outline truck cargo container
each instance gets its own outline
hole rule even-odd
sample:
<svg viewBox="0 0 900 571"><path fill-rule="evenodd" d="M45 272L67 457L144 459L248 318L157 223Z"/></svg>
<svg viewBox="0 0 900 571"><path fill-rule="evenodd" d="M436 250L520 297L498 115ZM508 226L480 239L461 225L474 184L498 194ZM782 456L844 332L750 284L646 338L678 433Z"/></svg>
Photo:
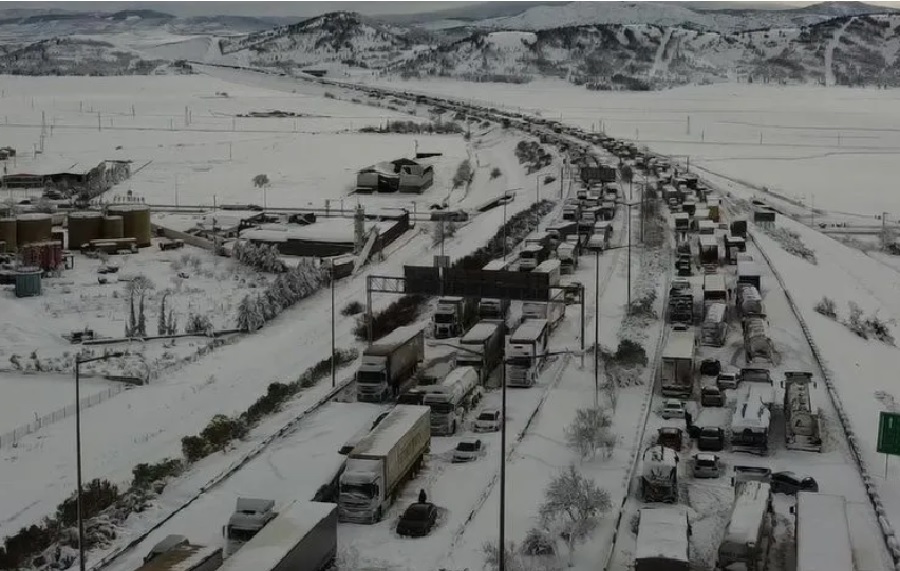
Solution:
<svg viewBox="0 0 900 571"><path fill-rule="evenodd" d="M550 327L547 319L527 319L508 337L506 353L506 381L508 387L530 387L535 384L546 354Z"/></svg>
<svg viewBox="0 0 900 571"><path fill-rule="evenodd" d="M701 265L715 265L719 263L719 247L717 237L713 235L708 235L704 234L699 236L698 240L699 252L699 260Z"/></svg>
<svg viewBox="0 0 900 571"><path fill-rule="evenodd" d="M662 395L683 398L689 398L693 392L696 354L696 340L693 328L676 326L670 331L662 353L659 373Z"/></svg>
<svg viewBox="0 0 900 571"><path fill-rule="evenodd" d="M144 557L144 564L135 571L214 571L220 568L223 562L222 548L218 546L203 546L191 544L186 537L179 535L170 535L153 547L148 555Z"/></svg>
<svg viewBox="0 0 900 571"><path fill-rule="evenodd" d="M634 571L690 571L689 551L691 530L686 511L677 507L666 508L662 507L640 509L635 554Z"/></svg>
<svg viewBox="0 0 900 571"><path fill-rule="evenodd" d="M423 404L431 408L430 419L432 435L453 435L464 420L465 414L473 408L480 400L482 392L480 387L478 371L471 367L461 367L453 369L440 385L429 388L423 399Z"/></svg>
<svg viewBox="0 0 900 571"><path fill-rule="evenodd" d="M524 301L522 307L522 315L524 319L542 319L547 320L551 328L556 326L564 317L566 308L565 299L565 292L560 290L552 292L550 301Z"/></svg>
<svg viewBox="0 0 900 571"><path fill-rule="evenodd" d="M547 260L534 269L532 273L544 273L548 275L548 283L550 287L555 287L559 285L561 272L561 264L560 260L552 259L551 260Z"/></svg>
<svg viewBox="0 0 900 571"><path fill-rule="evenodd" d="M706 314L701 329L701 344L709 346L713 346L720 347L724 345L727 337L728 326L727 315L727 305L724 303L709 303L706 308Z"/></svg>
<svg viewBox="0 0 900 571"><path fill-rule="evenodd" d="M578 226L577 221L562 221L560 222L556 222L548 226L546 230L550 237L550 246L557 246L561 243L565 242L567 236L578 233Z"/></svg>
<svg viewBox="0 0 900 571"><path fill-rule="evenodd" d="M396 329L388 335L376 341L364 350L359 368L356 375L357 399L362 402L382 402L405 392L412 384L412 376L420 362L424 361L424 330L419 326L405 326Z"/></svg>
<svg viewBox="0 0 900 571"><path fill-rule="evenodd" d="M397 405L383 421L365 438L360 442L349 456L339 482L340 489L338 504L339 517L341 521L372 524L378 522L391 505L401 486L420 468L425 454L430 446L430 408L423 406Z"/></svg>
<svg viewBox="0 0 900 571"><path fill-rule="evenodd" d="M715 303L727 304L729 300L728 290L725 278L723 274L710 274L704 276L703 293L704 304Z"/></svg>
<svg viewBox="0 0 900 571"><path fill-rule="evenodd" d="M337 551L337 508L334 504L299 500L285 507L276 518L269 522L232 556L225 561L221 571L323 571L333 565Z"/></svg>
<svg viewBox="0 0 900 571"><path fill-rule="evenodd" d="M737 283L740 284L745 283L751 285L756 288L759 293L762 293L761 282L761 272L759 266L753 261L748 261L740 259L737 262Z"/></svg>
<svg viewBox="0 0 900 571"><path fill-rule="evenodd" d="M730 227L730 231L731 235L742 238L746 240L747 236L747 219L736 219L731 222Z"/></svg>
<svg viewBox="0 0 900 571"><path fill-rule="evenodd" d="M574 273L578 266L577 246L569 243L563 243L558 246L556 251L558 259L560 263L560 273L568 275Z"/></svg>
<svg viewBox="0 0 900 571"><path fill-rule="evenodd" d="M768 537L771 524L770 519L772 511L771 501L771 488L769 484L756 481L748 481L736 489L735 501L730 520L726 529L725 535L718 549L717 568L726 569L736 563L742 564L747 569L765 568L764 556L768 551Z"/></svg>
<svg viewBox="0 0 900 571"><path fill-rule="evenodd" d="M436 339L444 339L461 336L474 322L477 315L477 300L455 296L439 298L432 318L433 328L433 334Z"/></svg>
<svg viewBox="0 0 900 571"><path fill-rule="evenodd" d="M530 271L535 268L547 258L547 253L546 248L538 244L526 244L519 253L519 271Z"/></svg>
<svg viewBox="0 0 900 571"><path fill-rule="evenodd" d="M483 298L478 301L478 307L477 316L478 320L489 319L493 319L506 320L509 311L510 303L509 299ZM509 268L509 262L505 260L497 259L491 261L483 267L483 271L507 271Z"/></svg>
<svg viewBox="0 0 900 571"><path fill-rule="evenodd" d="M476 324L460 341L460 345L464 350L457 352L455 363L457 367L474 367L479 373L482 384L486 381L492 371L503 358L503 342L506 331L504 322L493 320L484 320Z"/></svg>

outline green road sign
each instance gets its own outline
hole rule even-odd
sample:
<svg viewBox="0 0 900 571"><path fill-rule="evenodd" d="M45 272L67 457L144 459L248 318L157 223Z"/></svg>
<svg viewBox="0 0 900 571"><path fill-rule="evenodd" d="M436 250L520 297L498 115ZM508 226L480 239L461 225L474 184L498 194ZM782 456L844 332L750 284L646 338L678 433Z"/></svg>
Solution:
<svg viewBox="0 0 900 571"><path fill-rule="evenodd" d="M892 455L900 455L900 413L883 412L880 412L878 431L877 452Z"/></svg>

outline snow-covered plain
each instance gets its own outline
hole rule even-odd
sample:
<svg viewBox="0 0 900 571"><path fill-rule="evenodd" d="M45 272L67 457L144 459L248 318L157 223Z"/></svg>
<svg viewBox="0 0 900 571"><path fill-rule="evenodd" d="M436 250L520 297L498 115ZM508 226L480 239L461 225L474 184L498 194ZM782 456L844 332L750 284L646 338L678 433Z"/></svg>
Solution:
<svg viewBox="0 0 900 571"><path fill-rule="evenodd" d="M893 168L900 144L900 92L889 90L734 84L683 87L657 92L593 92L558 81L539 80L523 85L460 82L448 80L417 81L379 78L376 83L392 88L440 95L530 111L542 111L542 115L591 130L603 128L610 136L632 140L660 153L690 156L691 162L801 200L815 203L816 208L872 215L884 211L900 216L900 196L893 191Z"/></svg>

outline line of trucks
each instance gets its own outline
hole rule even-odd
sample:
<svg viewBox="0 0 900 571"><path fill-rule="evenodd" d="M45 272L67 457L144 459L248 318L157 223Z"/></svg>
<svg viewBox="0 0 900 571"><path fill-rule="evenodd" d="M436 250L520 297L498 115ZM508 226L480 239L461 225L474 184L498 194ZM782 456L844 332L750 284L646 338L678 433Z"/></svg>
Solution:
<svg viewBox="0 0 900 571"><path fill-rule="evenodd" d="M379 419L373 429L350 449L346 467L340 475L339 505L312 501L296 501L278 510L272 500L238 497L236 508L224 529L225 548L192 544L184 536L170 535L151 549L139 571L321 571L333 565L337 544L338 519L377 520L401 485L419 468L430 444L431 429L449 421L435 421L435 407L399 404ZM400 328L366 349L356 377L358 400L376 402L407 394L415 370L424 357L424 334L422 329ZM317 83L407 100L413 103L460 111L484 120L503 121L513 127L544 134L548 142L567 147L566 135L585 141L583 145L599 144L617 156L633 158L645 167L657 159L643 156L635 147L602 134L591 135L580 129L540 117L530 117L493 108L479 107L443 98L380 88L339 84L323 78L307 78ZM550 300L523 308L524 321L510 336L506 352L511 358L506 371L511 386L530 386L535 382L551 326L564 315L564 301ZM509 301L497 300L445 300L441 312L450 316L442 332L434 337L457 336L470 327L473 314L484 320L505 320ZM474 367L461 367L426 395L430 405L456 400L470 389L480 372ZM466 344L482 347L481 371L497 363L494 336L472 336ZM609 165L595 164L582 171L587 183L615 181L615 169ZM594 224L611 219L609 203L583 216L579 207L574 221L583 223L591 217ZM578 247L557 249L557 259L563 274L576 264ZM596 234L607 247L612 228L606 225ZM581 246L580 242L569 240L565 230L556 232L558 242ZM541 266L541 254L536 255L535 269Z"/></svg>

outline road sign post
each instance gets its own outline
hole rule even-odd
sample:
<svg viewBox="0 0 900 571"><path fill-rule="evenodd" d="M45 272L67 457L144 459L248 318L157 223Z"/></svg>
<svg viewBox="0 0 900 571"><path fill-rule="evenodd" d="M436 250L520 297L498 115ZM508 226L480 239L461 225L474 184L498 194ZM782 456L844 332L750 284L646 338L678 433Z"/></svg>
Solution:
<svg viewBox="0 0 900 571"><path fill-rule="evenodd" d="M885 454L885 478L887 478L888 462L889 455L900 455L900 413L888 412L880 412L878 429L877 452Z"/></svg>

